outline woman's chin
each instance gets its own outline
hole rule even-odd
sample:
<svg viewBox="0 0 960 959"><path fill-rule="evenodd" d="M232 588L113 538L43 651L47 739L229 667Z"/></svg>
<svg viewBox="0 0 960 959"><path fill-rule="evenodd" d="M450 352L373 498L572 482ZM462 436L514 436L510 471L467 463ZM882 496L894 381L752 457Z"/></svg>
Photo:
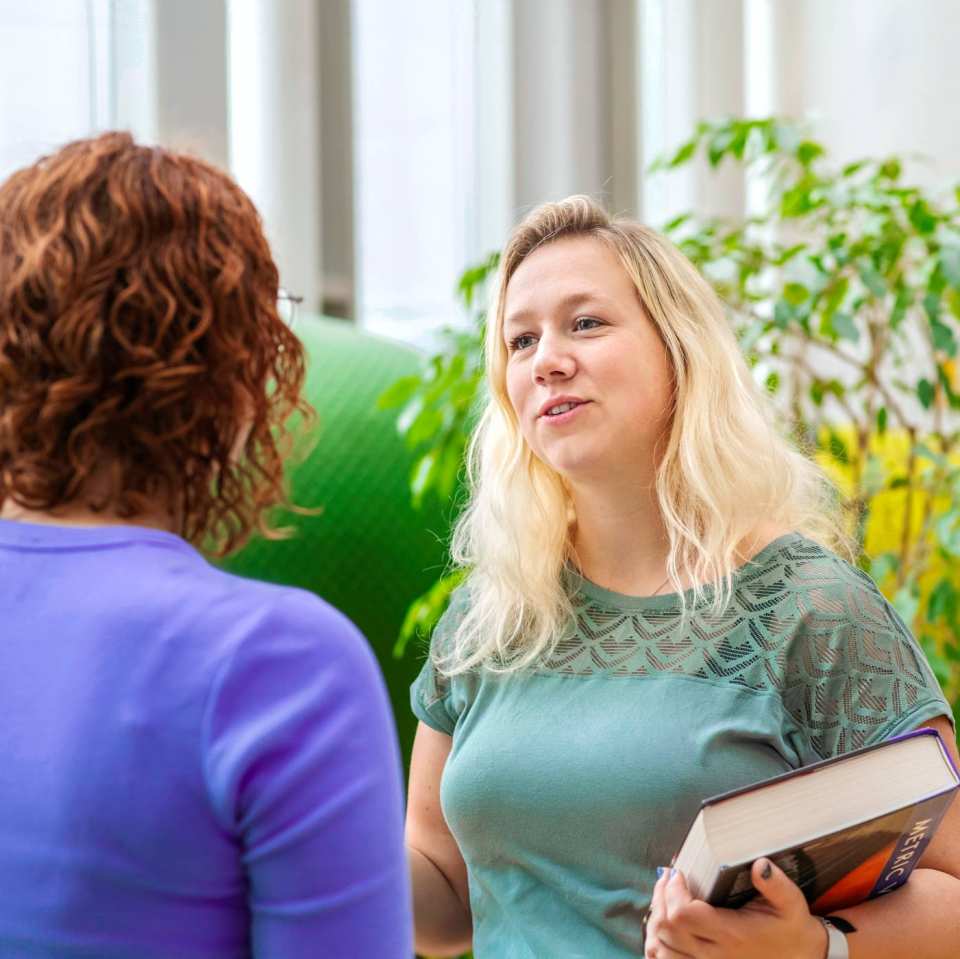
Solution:
<svg viewBox="0 0 960 959"><path fill-rule="evenodd" d="M610 465L606 458L590 455L585 451L565 451L565 455L545 458L545 462L570 485L577 485L581 483L596 482L598 478L609 475Z"/></svg>

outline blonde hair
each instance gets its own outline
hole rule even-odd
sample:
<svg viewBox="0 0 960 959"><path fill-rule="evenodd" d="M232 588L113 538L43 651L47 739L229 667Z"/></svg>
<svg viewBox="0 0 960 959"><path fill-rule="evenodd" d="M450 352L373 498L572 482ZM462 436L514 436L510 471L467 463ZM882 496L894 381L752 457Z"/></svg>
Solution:
<svg viewBox="0 0 960 959"><path fill-rule="evenodd" d="M826 546L847 548L834 488L819 467L793 448L777 431L771 401L754 382L718 297L694 267L666 238L632 220L611 216L588 197L576 196L536 208L515 228L502 255L498 288L486 329L485 358L489 397L469 446L467 460L469 501L455 528L452 561L468 571L460 621L434 657L438 672L450 676L481 666L501 673L523 668L550 654L572 622L572 606L564 570L575 565L572 549L573 504L561 476L534 454L524 439L506 391L507 348L503 338L504 304L508 283L522 261L542 245L567 236L592 236L612 249L635 286L645 311L659 332L669 358L675 390L672 422L656 472L655 490L669 540L668 580L687 611L681 582L693 582L693 606L705 600L704 584L713 584L712 609L718 613L730 600L738 546L766 521L801 532Z"/></svg>

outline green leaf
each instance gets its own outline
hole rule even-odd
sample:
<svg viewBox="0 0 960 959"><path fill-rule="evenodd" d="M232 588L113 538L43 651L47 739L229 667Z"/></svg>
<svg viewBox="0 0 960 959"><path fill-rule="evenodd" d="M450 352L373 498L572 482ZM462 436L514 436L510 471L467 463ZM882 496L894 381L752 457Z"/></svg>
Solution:
<svg viewBox="0 0 960 959"><path fill-rule="evenodd" d="M957 341L951 328L942 322L936 320L931 322L931 331L934 348L945 353L951 357L955 356L957 352Z"/></svg>
<svg viewBox="0 0 960 959"><path fill-rule="evenodd" d="M932 623L942 619L951 624L956 619L960 592L949 578L942 578L931 591L927 603L927 617Z"/></svg>
<svg viewBox="0 0 960 959"><path fill-rule="evenodd" d="M902 165L899 159L892 157L882 163L879 169L879 175L884 178L892 180L898 180L901 175L902 169Z"/></svg>
<svg viewBox="0 0 960 959"><path fill-rule="evenodd" d="M420 508L424 496L428 489L437 459L437 449L431 449L418 459L412 468L410 480L410 487L414 508Z"/></svg>
<svg viewBox="0 0 960 959"><path fill-rule="evenodd" d="M805 166L808 166L811 162L825 153L824 148L819 143L809 140L804 140L799 144L796 152L798 161Z"/></svg>
<svg viewBox="0 0 960 959"><path fill-rule="evenodd" d="M933 233L937 225L937 219L924 199L917 198L908 211L910 221L916 230L920 233L925 235Z"/></svg>
<svg viewBox="0 0 960 959"><path fill-rule="evenodd" d="M730 149L734 156L739 160L743 159L750 134L752 131L752 124L739 122L735 126L735 134L732 141Z"/></svg>
<svg viewBox="0 0 960 959"><path fill-rule="evenodd" d="M735 135L733 130L729 128L720 128L710 140L708 144L707 155L708 161L712 167L716 167L724 157L734 141Z"/></svg>
<svg viewBox="0 0 960 959"><path fill-rule="evenodd" d="M849 454L846 443L837 433L831 431L829 438L828 448L831 455L836 461L842 465L847 465L849 462Z"/></svg>
<svg viewBox="0 0 960 959"><path fill-rule="evenodd" d="M877 298L883 298L886 294L886 285L882 277L873 267L868 266L860 269L860 277L866 288Z"/></svg>
<svg viewBox="0 0 960 959"><path fill-rule="evenodd" d="M441 577L424 593L413 601L409 606L396 643L393 650L393 658L402 658L411 640L427 638L433 630L449 603L452 593L465 579L467 571L463 569L458 569Z"/></svg>
<svg viewBox="0 0 960 959"><path fill-rule="evenodd" d="M933 403L935 395L935 389L933 384L925 378L920 380L917 386L917 395L921 403L925 409L929 409Z"/></svg>
<svg viewBox="0 0 960 959"><path fill-rule="evenodd" d="M799 132L798 126L795 122L770 119L766 124L771 148L779 148L780 151L788 153L795 152L802 138Z"/></svg>
<svg viewBox="0 0 960 959"><path fill-rule="evenodd" d="M402 377L395 381L382 392L377 400L377 408L382 410L396 408L404 405L410 400L421 385L422 381L420 375L415 374Z"/></svg>
<svg viewBox="0 0 960 959"><path fill-rule="evenodd" d="M951 286L945 293L945 299L950 313L956 318L960 319L960 289Z"/></svg>
<svg viewBox="0 0 960 959"><path fill-rule="evenodd" d="M919 597L911 586L903 586L894 596L892 602L899 615L908 626L911 626L915 620L919 607Z"/></svg>
<svg viewBox="0 0 960 959"><path fill-rule="evenodd" d="M925 443L921 442L916 444L915 449L916 454L921 457L928 460L941 467L947 466L947 461L943 454L932 449Z"/></svg>
<svg viewBox="0 0 960 959"><path fill-rule="evenodd" d="M943 363L937 363L937 377L941 387L945 394L952 409L960 409L960 396L954 391L952 382L949 374Z"/></svg>
<svg viewBox="0 0 960 959"><path fill-rule="evenodd" d="M423 409L424 401L422 395L415 395L402 411L397 421L397 429L400 434L406 436L408 433L412 423L416 421Z"/></svg>
<svg viewBox="0 0 960 959"><path fill-rule="evenodd" d="M673 218L666 223L663 228L664 232L669 233L674 231L687 222L692 218L692 214L688 213L684 213Z"/></svg>
<svg viewBox="0 0 960 959"><path fill-rule="evenodd" d="M780 201L780 214L785 218L796 218L808 213L819 205L823 201L814 195L813 189L814 185L808 177L799 183L783 192Z"/></svg>
<svg viewBox="0 0 960 959"><path fill-rule="evenodd" d="M776 326L781 329L786 329L789 325L794 315L793 310L789 303L783 300L779 300L775 305L773 321Z"/></svg>
<svg viewBox="0 0 960 959"><path fill-rule="evenodd" d="M807 300L810 294L808 289L802 284L795 282L788 282L784 288L783 294L786 301L793 306L799 306Z"/></svg>
<svg viewBox="0 0 960 959"><path fill-rule="evenodd" d="M885 228L897 230L873 252L873 265L881 275L889 275L895 268L903 252L905 237L900 231L899 224L894 228L884 214Z"/></svg>
<svg viewBox="0 0 960 959"><path fill-rule="evenodd" d="M774 371L766 376L765 385L766 391L771 394L774 394L778 391L780 383L780 377L778 372Z"/></svg>
<svg viewBox="0 0 960 959"><path fill-rule="evenodd" d="M951 671L950 665L941 654L935 637L925 632L920 634L920 645L929 664L941 686L948 686Z"/></svg>
<svg viewBox="0 0 960 959"><path fill-rule="evenodd" d="M408 445L414 448L430 440L435 440L443 425L443 415L438 409L431 407L422 408L411 422L405 432Z"/></svg>
<svg viewBox="0 0 960 959"><path fill-rule="evenodd" d="M923 307L931 323L936 323L939 317L941 308L941 299L939 293L929 292L923 297Z"/></svg>
<svg viewBox="0 0 960 959"><path fill-rule="evenodd" d="M960 511L952 510L939 517L935 524L935 528L938 544L943 551L955 558L960 558Z"/></svg>
<svg viewBox="0 0 960 959"><path fill-rule="evenodd" d="M860 333L851 315L845 312L836 312L832 318L832 325L837 336L841 339L858 342Z"/></svg>
<svg viewBox="0 0 960 959"><path fill-rule="evenodd" d="M939 257L940 266L948 282L955 288L960 288L960 248L952 247L942 247Z"/></svg>
<svg viewBox="0 0 960 959"><path fill-rule="evenodd" d="M784 249L777 254L771 261L774 265L781 266L793 259L796 255L807 248L806 243L798 243Z"/></svg>
<svg viewBox="0 0 960 959"><path fill-rule="evenodd" d="M940 296L947 287L947 277L938 258L931 260L932 268L929 272L929 277L927 283L928 291L936 296Z"/></svg>
<svg viewBox="0 0 960 959"><path fill-rule="evenodd" d="M871 558L868 573L879 583L895 571L899 564L899 557L894 553L886 552Z"/></svg>
<svg viewBox="0 0 960 959"><path fill-rule="evenodd" d="M844 300L847 294L849 286L849 279L845 276L841 275L834 281L827 294L823 311L824 318L829 322Z"/></svg>
<svg viewBox="0 0 960 959"><path fill-rule="evenodd" d="M476 294L482 287L491 274L498 268L500 256L499 251L494 251L482 262L468 268L462 273L458 282L457 291L468 309L472 308Z"/></svg>
<svg viewBox="0 0 960 959"><path fill-rule="evenodd" d="M876 419L877 433L881 436L885 434L887 427L887 422L888 416L886 408L882 406L878 409Z"/></svg>
<svg viewBox="0 0 960 959"><path fill-rule="evenodd" d="M682 145L667 162L667 166L672 169L680 166L688 162L694 156L698 143L697 138L693 138Z"/></svg>
<svg viewBox="0 0 960 959"><path fill-rule="evenodd" d="M878 493L884 488L886 479L884 465L882 459L875 454L868 454L861 475L861 486L868 496L873 496Z"/></svg>
<svg viewBox="0 0 960 959"><path fill-rule="evenodd" d="M895 330L899 327L906 315L907 310L911 303L912 298L908 289L904 287L899 290L897 296L890 318L890 325Z"/></svg>
<svg viewBox="0 0 960 959"><path fill-rule="evenodd" d="M434 472L433 483L437 496L442 502L450 499L455 493L463 464L467 437L466 430L459 435L448 438Z"/></svg>

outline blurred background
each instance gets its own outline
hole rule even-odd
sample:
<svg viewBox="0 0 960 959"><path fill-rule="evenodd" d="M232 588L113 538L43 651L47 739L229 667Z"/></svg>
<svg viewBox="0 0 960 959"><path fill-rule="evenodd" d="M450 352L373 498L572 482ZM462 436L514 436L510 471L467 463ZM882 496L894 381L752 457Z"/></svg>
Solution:
<svg viewBox="0 0 960 959"><path fill-rule="evenodd" d="M445 545L459 496L463 447L480 390L479 339L484 286L511 225L537 203L581 192L670 233L717 287L761 382L776 397L784 423L837 478L864 569L875 577L917 636L952 701L960 706L960 386L956 364L960 327L960 132L952 113L960 99L960 4L951 0L310 0L0 0L0 178L64 142L105 129L130 129L140 140L190 150L230 170L260 208L286 290L302 298L297 328L312 354L308 395L320 413L319 441L294 472L294 499L324 512L296 519L300 535L282 543L255 543L230 564L237 571L312 588L345 610L371 639L386 673L405 754L414 734L406 690L456 577L445 576Z"/></svg>
<svg viewBox="0 0 960 959"><path fill-rule="evenodd" d="M733 214L749 209L752 191L741 169L712 174L701 162L664 179L648 176L649 162L682 141L702 117L778 115L812 119L817 136L839 160L895 152L920 156L915 175L930 184L948 180L960 166L960 126L950 121L950 105L960 102L960 69L955 52L960 6L952 0L404 0L0 0L0 177L64 141L107 128L128 128L143 140L191 149L230 169L262 210L287 289L305 297L305 306L412 343L425 343L433 329L458 317L453 281L464 266L497 248L520 213L541 201L583 191L604 198L610 207L659 225L681 210Z"/></svg>

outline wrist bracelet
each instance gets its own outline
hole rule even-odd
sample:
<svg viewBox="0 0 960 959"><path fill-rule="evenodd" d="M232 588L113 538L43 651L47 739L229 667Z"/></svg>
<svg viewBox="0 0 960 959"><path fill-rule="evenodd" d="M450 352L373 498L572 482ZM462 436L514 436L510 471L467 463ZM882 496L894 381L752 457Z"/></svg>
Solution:
<svg viewBox="0 0 960 959"><path fill-rule="evenodd" d="M827 932L828 938L828 943L827 952L822 959L849 959L849 948L846 935L828 919L823 917L819 917Z"/></svg>

